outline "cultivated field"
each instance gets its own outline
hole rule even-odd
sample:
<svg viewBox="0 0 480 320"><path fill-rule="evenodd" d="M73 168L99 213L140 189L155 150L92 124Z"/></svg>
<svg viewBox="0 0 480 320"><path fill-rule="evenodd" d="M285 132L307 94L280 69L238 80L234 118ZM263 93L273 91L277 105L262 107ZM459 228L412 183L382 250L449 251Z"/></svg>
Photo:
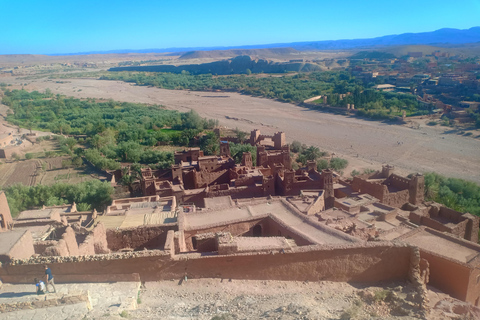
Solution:
<svg viewBox="0 0 480 320"><path fill-rule="evenodd" d="M298 140L309 145L314 145L348 159L351 165L344 171L348 173L354 169L373 168L377 169L382 164L388 163L396 166L397 170L403 174L434 171L444 175L480 182L480 142L479 138L458 135L449 128L425 126L426 119L418 119L418 129L413 129L407 125L401 126L314 111L291 104L247 96L236 93L178 91L139 86L117 81L104 81L92 79L68 79L69 83L57 83L51 80L36 79L29 82L25 89L42 91L48 88L53 92L81 98L113 99L123 101L163 105L170 109L186 111L194 108L201 116L220 120L221 125L248 131L256 128L267 134L277 131L285 131L288 141ZM11 77L3 80L15 85L23 81Z"/></svg>

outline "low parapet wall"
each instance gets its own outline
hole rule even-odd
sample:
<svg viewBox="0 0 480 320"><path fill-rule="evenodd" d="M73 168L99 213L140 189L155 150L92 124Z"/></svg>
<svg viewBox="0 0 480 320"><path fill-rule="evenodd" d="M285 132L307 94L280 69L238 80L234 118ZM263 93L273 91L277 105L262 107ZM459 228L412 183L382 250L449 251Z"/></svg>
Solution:
<svg viewBox="0 0 480 320"><path fill-rule="evenodd" d="M330 281L374 283L382 281L392 281L413 279L418 276L418 250L411 246L399 243L395 244L381 242L343 246L311 246L295 248L289 253L269 252L215 256L201 256L201 254L183 254L172 257L169 252L159 250L133 253L61 258L56 257L25 261L21 261L22 264L4 265L0 268L0 278L6 283L31 283L34 278L44 275L43 263L48 263L55 277L56 283L81 282L129 281L138 281L137 273L142 281L149 281L189 278L212 278L301 281Z"/></svg>

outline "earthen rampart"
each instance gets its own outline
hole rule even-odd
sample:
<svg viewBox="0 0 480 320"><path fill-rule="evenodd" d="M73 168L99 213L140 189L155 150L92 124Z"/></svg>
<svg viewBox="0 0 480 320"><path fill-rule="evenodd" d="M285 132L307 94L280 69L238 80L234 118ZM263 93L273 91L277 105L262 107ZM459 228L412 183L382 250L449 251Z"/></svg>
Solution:
<svg viewBox="0 0 480 320"><path fill-rule="evenodd" d="M331 281L376 283L382 281L408 280L414 268L411 263L415 249L404 244L374 243L349 246L312 246L296 248L290 253L270 252L250 254L238 254L231 256L202 256L198 253L171 257L169 252L161 251L106 255L94 257L73 258L65 258L53 260L40 260L14 265L3 265L0 269L0 276L5 283L31 283L31 279L43 273L43 263L47 262L55 275L56 282L75 282L130 281L134 280L134 274L138 273L142 281L149 281L189 278L209 278L310 281Z"/></svg>

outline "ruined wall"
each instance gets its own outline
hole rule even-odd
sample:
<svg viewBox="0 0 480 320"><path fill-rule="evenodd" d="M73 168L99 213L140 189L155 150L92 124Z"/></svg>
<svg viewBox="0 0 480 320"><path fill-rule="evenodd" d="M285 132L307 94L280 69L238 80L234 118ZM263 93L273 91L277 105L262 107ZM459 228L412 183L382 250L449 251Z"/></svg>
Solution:
<svg viewBox="0 0 480 320"><path fill-rule="evenodd" d="M76 238L75 232L71 227L67 227L63 235L62 234L62 238L65 242L68 252L68 254L73 256L75 255L79 255L79 249L78 244Z"/></svg>
<svg viewBox="0 0 480 320"><path fill-rule="evenodd" d="M100 223L93 229L92 238L93 236L94 245L94 249L96 254L101 254L110 253L110 251L108 248L108 244L106 234L106 230L105 226L101 223Z"/></svg>
<svg viewBox="0 0 480 320"><path fill-rule="evenodd" d="M34 248L35 254L44 255L45 250L49 247L54 246L57 244L57 241L53 240L48 240L44 241L36 241L34 244Z"/></svg>
<svg viewBox="0 0 480 320"><path fill-rule="evenodd" d="M400 191L400 190L404 190L409 188L410 183L410 179L399 176L395 174L391 174L386 180L384 183L384 184L393 186L394 187Z"/></svg>
<svg viewBox="0 0 480 320"><path fill-rule="evenodd" d="M232 234L232 236L251 235L251 231L254 226L258 224L263 224L264 218L261 218L248 221L242 221L232 222L227 225L223 223L216 225L207 226L203 229L189 230L184 230L184 234L186 246L187 250L194 250L192 240L193 237L199 234L223 232L228 232Z"/></svg>
<svg viewBox="0 0 480 320"><path fill-rule="evenodd" d="M134 249L138 250L146 248L147 249L163 249L166 240L167 232L170 230L178 230L176 224L166 224L168 225L154 226L143 226L132 228L115 230L117 229L106 229L106 240L108 244L108 250L117 251L126 248Z"/></svg>
<svg viewBox="0 0 480 320"><path fill-rule="evenodd" d="M352 189L357 192L370 194L371 195L378 199L383 203L384 198L388 191L387 186L381 184L370 182L367 181L357 177L354 177L352 183Z"/></svg>
<svg viewBox="0 0 480 320"><path fill-rule="evenodd" d="M408 190L404 190L392 193L387 193L384 198L382 202L382 203L393 207L397 207L398 208L403 206L404 204L409 202L409 190L407 189Z"/></svg>
<svg viewBox="0 0 480 320"><path fill-rule="evenodd" d="M211 172L205 171L201 171L195 172L193 173L194 177L194 189L207 187L209 185L214 184L218 184L229 183L230 181L230 175L229 170L222 170L220 171Z"/></svg>
<svg viewBox="0 0 480 320"><path fill-rule="evenodd" d="M310 281L332 281L374 283L385 281L407 280L412 269L411 262L413 254L413 248L406 245L383 243L333 247L325 246L313 246L296 248L293 252L284 254L274 253L239 254L231 256L206 256L194 255L170 257L170 253L142 256L140 252L128 259L116 258L74 262L53 262L49 263L57 283L68 282L94 282L134 280L132 274L138 273L142 281L149 281L179 279L185 276L189 278L209 278ZM0 276L5 283L28 283L44 269L41 264L5 265L0 268Z"/></svg>
<svg viewBox="0 0 480 320"><path fill-rule="evenodd" d="M435 204L429 209L428 213L430 217L426 216L421 218L421 224L425 225L437 230L451 233L461 238L477 243L478 241L478 237L480 217L474 216L470 214L465 214L443 206L439 204ZM442 218L450 222L450 227L444 224L435 220L436 217Z"/></svg>
<svg viewBox="0 0 480 320"><path fill-rule="evenodd" d="M53 246L49 247L44 251L44 255L47 256L60 256L62 257L69 256L69 253L67 245L65 240L61 239Z"/></svg>

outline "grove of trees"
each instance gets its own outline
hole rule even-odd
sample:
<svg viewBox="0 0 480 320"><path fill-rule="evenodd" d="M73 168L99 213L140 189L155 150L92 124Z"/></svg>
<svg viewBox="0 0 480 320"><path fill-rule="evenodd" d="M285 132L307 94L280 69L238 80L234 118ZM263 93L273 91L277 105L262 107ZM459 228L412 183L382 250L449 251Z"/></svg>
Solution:
<svg viewBox="0 0 480 320"><path fill-rule="evenodd" d="M362 81L357 80L347 72L343 71L313 72L308 74L302 73L291 75L260 77L255 77L242 75L216 76L209 74L192 75L187 73L180 74L152 72L110 72L99 78L106 80L118 80L135 83L141 85L153 86L168 89L181 90L185 89L199 91L219 90L240 92L244 94L263 97L287 102L300 103L309 98L320 95L328 95L328 103L333 106L346 108L347 104L354 104L356 109L360 110L359 115L376 119L386 119L401 116L403 111L407 112L407 116L423 114L427 114L431 111L421 106L413 95L378 92L373 89L364 86ZM352 93L340 100L340 94Z"/></svg>

